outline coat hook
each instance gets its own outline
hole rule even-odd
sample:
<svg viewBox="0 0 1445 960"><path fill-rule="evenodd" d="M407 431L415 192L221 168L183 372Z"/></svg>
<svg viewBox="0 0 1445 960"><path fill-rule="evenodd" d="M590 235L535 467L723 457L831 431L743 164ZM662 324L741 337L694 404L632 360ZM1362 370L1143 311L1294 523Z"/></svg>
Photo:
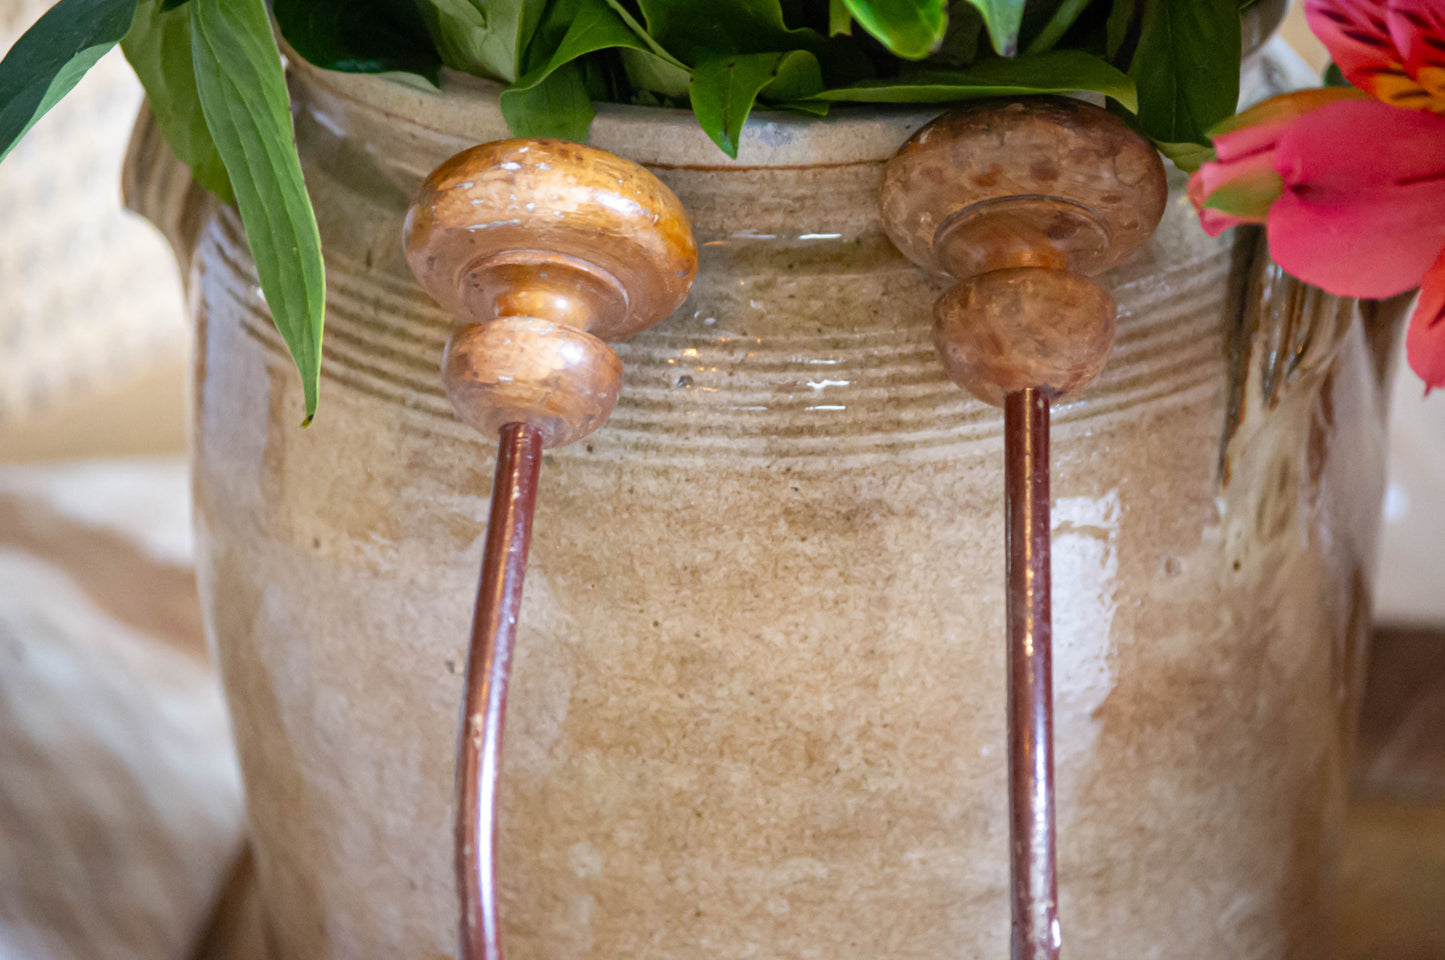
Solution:
<svg viewBox="0 0 1445 960"><path fill-rule="evenodd" d="M626 338L663 320L683 303L696 271L696 248L685 211L671 191L646 170L611 153L565 141L530 139L491 142L456 155L431 172L406 217L405 246L408 261L422 288L460 321L448 341L441 367L445 388L458 418L500 443L468 659L457 765L456 862L462 956L468 960L502 960L496 886L497 789L508 680L543 450L578 441L602 425L615 405L621 384L622 362L604 341Z"/></svg>
<svg viewBox="0 0 1445 960"><path fill-rule="evenodd" d="M1116 308L1111 296L1090 277L1131 254L1149 239L1161 219L1168 190L1161 161L1152 146L1111 114L1078 101L1041 96L1024 101L985 101L942 116L915 134L886 165L880 205L885 228L895 245L916 264L957 281L935 304L933 339L950 379L982 401L1005 408L1005 442L1008 766L1013 960L1057 960L1062 940L1057 905L1051 661L1049 438L1050 403L1089 384L1103 368L1114 339Z"/></svg>

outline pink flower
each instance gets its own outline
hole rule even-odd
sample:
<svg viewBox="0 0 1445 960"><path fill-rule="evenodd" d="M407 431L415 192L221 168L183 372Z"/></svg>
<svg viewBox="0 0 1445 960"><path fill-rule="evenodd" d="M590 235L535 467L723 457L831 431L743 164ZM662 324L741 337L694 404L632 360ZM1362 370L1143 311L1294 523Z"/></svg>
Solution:
<svg viewBox="0 0 1445 960"><path fill-rule="evenodd" d="M1351 88L1334 87L1305 90L1274 97L1219 125L1211 132L1217 160L1206 163L1189 181L1188 194L1210 236L1217 236L1228 228L1242 223L1265 224L1271 207L1283 192L1283 180L1275 168L1275 154L1281 137L1299 117L1339 100L1365 98L1365 94Z"/></svg>
<svg viewBox="0 0 1445 960"><path fill-rule="evenodd" d="M1385 102L1403 108L1445 112L1445 99L1440 98L1445 85L1445 10L1439 0L1306 0L1305 11L1310 27L1327 48L1348 82Z"/></svg>
<svg viewBox="0 0 1445 960"><path fill-rule="evenodd" d="M1445 114L1445 3L1440 0L1305 0L1308 20L1349 81L1380 99L1367 98L1348 88L1307 91L1274 98L1220 126L1212 135L1218 156L1192 176L1188 192L1212 236L1237 223L1266 223L1273 257L1286 271L1337 296L1385 298L1421 285L1422 292L1407 335L1407 359L1429 388L1445 386Z"/></svg>

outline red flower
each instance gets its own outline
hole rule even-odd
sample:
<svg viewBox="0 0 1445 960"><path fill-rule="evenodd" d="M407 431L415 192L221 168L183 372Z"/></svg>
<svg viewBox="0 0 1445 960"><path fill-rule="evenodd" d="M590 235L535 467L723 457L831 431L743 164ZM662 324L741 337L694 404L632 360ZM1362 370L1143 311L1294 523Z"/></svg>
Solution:
<svg viewBox="0 0 1445 960"><path fill-rule="evenodd" d="M1379 298L1423 287L1407 336L1407 359L1429 388L1445 386L1445 115L1445 39L1445 3L1440 0L1305 0L1308 20L1348 80L1379 99L1364 98L1347 88L1306 91L1275 98L1225 123L1213 135L1217 156L1190 179L1189 191L1206 229L1214 235L1238 223L1266 223L1273 257L1288 273L1340 296Z"/></svg>

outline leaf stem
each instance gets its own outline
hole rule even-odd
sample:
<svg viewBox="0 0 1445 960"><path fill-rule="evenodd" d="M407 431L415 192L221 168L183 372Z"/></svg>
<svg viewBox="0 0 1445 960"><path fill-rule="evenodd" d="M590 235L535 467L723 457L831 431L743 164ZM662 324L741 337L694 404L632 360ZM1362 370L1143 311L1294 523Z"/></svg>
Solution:
<svg viewBox="0 0 1445 960"><path fill-rule="evenodd" d="M1029 43L1024 51L1025 56L1045 52L1053 48L1086 8L1090 0L1064 0L1041 30Z"/></svg>

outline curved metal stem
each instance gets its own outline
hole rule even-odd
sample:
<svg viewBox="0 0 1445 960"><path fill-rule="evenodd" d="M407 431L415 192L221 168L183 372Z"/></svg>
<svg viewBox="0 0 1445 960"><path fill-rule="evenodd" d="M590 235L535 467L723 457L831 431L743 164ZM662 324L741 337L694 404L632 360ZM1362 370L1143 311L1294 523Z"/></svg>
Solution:
<svg viewBox="0 0 1445 960"><path fill-rule="evenodd" d="M461 953L464 960L502 960L496 893L495 851L497 831L496 798L508 679L529 546L542 451L542 435L537 429L523 424L507 424L501 431L489 520L467 663L465 696L457 758L456 869L460 910Z"/></svg>
<svg viewBox="0 0 1445 960"><path fill-rule="evenodd" d="M1005 408L1007 548L1008 724L1013 960L1057 960L1060 948L1056 871L1051 663L1049 437L1049 400L1041 390L1027 389L1006 395Z"/></svg>

